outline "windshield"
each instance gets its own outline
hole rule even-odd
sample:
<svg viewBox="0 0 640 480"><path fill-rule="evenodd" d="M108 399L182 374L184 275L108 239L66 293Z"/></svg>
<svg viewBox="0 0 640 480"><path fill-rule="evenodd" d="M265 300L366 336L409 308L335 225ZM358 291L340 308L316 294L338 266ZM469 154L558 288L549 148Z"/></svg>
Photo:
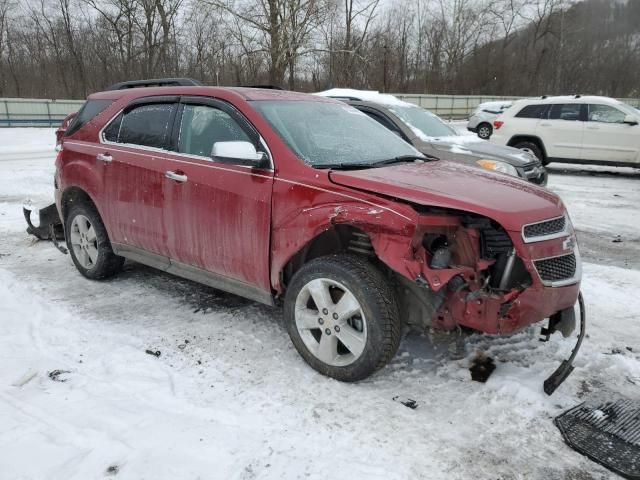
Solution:
<svg viewBox="0 0 640 480"><path fill-rule="evenodd" d="M400 106L394 105L388 108L413 129L415 133L421 138L432 137L455 136L459 134L444 122L437 116L430 112L419 107L409 106Z"/></svg>
<svg viewBox="0 0 640 480"><path fill-rule="evenodd" d="M408 156L423 158L420 153L393 133L356 109L345 104L310 101L253 101L252 104L256 109L276 131L286 144L306 163L315 167L322 167L346 165L372 165L394 158Z"/></svg>

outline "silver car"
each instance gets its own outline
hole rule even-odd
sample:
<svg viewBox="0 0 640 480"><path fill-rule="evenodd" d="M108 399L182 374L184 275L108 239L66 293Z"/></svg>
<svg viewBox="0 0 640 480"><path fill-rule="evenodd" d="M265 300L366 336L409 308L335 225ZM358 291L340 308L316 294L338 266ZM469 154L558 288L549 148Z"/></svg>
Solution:
<svg viewBox="0 0 640 480"><path fill-rule="evenodd" d="M493 122L495 118L512 105L512 101L493 101L479 104L469 118L467 126L468 130L475 133L482 139L489 139L493 132Z"/></svg>

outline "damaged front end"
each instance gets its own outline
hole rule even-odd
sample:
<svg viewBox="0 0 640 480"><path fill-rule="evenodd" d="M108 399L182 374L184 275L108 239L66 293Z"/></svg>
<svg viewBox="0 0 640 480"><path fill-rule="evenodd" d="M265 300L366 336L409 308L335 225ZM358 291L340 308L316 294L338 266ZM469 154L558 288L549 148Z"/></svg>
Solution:
<svg viewBox="0 0 640 480"><path fill-rule="evenodd" d="M423 331L434 328L450 331L463 328L490 334L509 334L549 318L549 325L542 333L548 335L559 330L566 338L576 329L573 309L579 294L579 256L573 242L568 242L563 238L545 239L538 244L528 244L512 232L508 232L491 219L479 216L446 212L423 212L412 240L410 258L404 258L399 283L403 315L410 323ZM571 248L576 262L573 272L566 273L572 278L547 283L546 271L541 271L548 261L547 253L558 254L567 244ZM571 364L584 336L584 308L581 301L581 330L578 342L571 357L545 383L545 391L550 395L571 372ZM565 273L555 268L551 273L557 276ZM567 229L567 238L574 238L573 232Z"/></svg>

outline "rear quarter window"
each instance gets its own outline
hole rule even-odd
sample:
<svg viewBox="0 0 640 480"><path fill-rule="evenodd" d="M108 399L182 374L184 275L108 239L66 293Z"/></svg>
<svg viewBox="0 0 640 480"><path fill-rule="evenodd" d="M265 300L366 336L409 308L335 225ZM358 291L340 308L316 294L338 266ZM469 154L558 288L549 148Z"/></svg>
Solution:
<svg viewBox="0 0 640 480"><path fill-rule="evenodd" d="M97 115L103 111L113 103L113 100L88 100L81 108L68 127L65 131L64 135L69 136L76 132L90 121Z"/></svg>

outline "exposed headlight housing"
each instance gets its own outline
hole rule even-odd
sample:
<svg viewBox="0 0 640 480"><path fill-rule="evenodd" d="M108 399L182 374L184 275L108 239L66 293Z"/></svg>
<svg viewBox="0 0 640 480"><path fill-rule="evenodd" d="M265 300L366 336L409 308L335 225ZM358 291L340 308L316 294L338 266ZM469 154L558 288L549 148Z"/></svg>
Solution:
<svg viewBox="0 0 640 480"><path fill-rule="evenodd" d="M518 173L515 167L505 162L485 159L480 159L476 163L483 168L494 171L503 173L514 176L518 176Z"/></svg>

